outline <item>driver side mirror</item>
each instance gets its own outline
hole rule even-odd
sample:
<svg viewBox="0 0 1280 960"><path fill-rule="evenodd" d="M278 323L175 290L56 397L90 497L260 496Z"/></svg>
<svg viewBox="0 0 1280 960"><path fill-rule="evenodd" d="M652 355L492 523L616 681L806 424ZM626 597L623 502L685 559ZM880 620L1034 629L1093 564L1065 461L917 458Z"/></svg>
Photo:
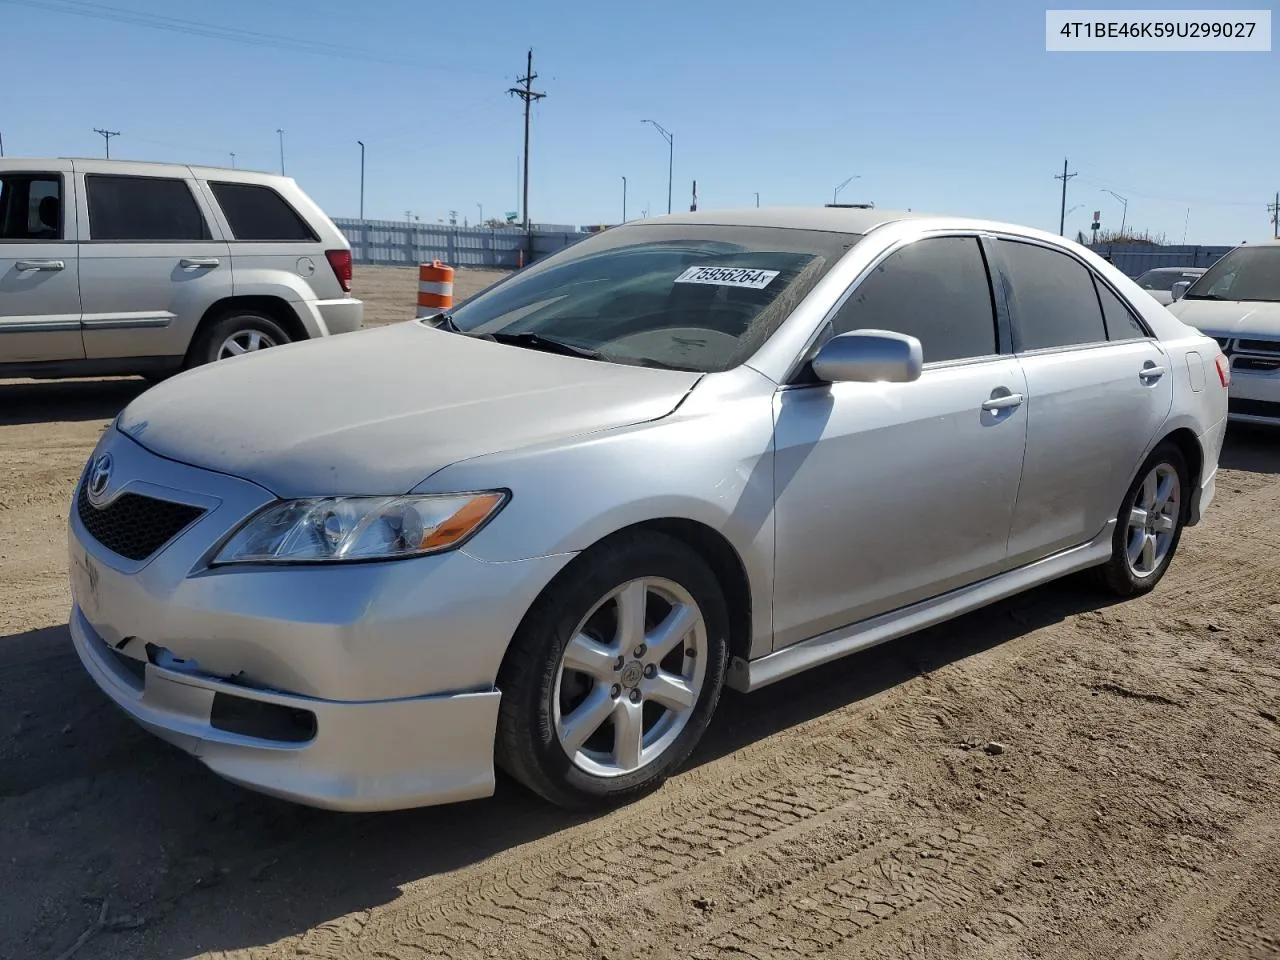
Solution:
<svg viewBox="0 0 1280 960"><path fill-rule="evenodd" d="M829 382L909 382L920 378L923 362L922 344L916 337L885 330L861 329L835 336L821 347L811 364L814 374L822 380Z"/></svg>
<svg viewBox="0 0 1280 960"><path fill-rule="evenodd" d="M1172 301L1176 301L1182 298L1190 286L1192 282L1187 280L1183 280L1174 283L1171 289L1171 293Z"/></svg>

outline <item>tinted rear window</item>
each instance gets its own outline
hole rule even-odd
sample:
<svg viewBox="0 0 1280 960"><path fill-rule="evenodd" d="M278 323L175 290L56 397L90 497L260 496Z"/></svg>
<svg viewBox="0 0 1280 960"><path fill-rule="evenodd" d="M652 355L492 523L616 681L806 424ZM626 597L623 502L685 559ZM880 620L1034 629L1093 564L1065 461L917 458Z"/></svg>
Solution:
<svg viewBox="0 0 1280 960"><path fill-rule="evenodd" d="M234 239L240 241L296 241L313 242L318 239L300 215L273 189L260 185L220 182L211 182L210 187L227 219Z"/></svg>

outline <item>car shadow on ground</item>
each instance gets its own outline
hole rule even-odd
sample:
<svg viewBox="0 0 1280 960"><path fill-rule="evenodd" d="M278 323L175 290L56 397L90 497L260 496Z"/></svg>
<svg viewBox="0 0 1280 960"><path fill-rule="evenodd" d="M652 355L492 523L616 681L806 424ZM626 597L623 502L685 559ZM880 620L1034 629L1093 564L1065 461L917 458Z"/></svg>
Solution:
<svg viewBox="0 0 1280 960"><path fill-rule="evenodd" d="M1257 425L1233 423L1229 428L1219 460L1221 468L1273 475L1280 474L1280 428Z"/></svg>
<svg viewBox="0 0 1280 960"><path fill-rule="evenodd" d="M24 795L65 795L81 784L87 798L57 825L77 858L107 868L92 888L114 890L118 907L147 921L139 932L100 934L117 942L100 946L111 955L148 956L163 960L266 944L348 914L397 900L401 886L476 863L505 850L565 830L589 818L552 807L503 777L493 798L451 806L382 814L338 814L302 808L226 784L191 759L140 731L102 696L77 663L65 626L0 639L0 784L0 802ZM1099 609L1110 602L1084 578L1074 576L964 617L816 669L749 695L727 692L713 723L687 767L703 765L771 736L1083 611ZM91 904L75 914L48 945L51 954L63 949L95 917ZM8 865L0 863L0 886L21 882ZM7 734L26 725L26 750Z"/></svg>
<svg viewBox="0 0 1280 960"><path fill-rule="evenodd" d="M142 378L120 378L116 379L30 381L0 381L0 426L65 421L108 420L114 418L119 411L152 384Z"/></svg>

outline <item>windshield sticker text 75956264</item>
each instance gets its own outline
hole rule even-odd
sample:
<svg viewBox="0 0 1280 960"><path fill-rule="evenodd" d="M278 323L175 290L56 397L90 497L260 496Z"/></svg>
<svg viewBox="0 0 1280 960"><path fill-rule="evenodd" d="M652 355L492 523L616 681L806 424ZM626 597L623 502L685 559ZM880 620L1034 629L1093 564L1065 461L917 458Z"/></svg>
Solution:
<svg viewBox="0 0 1280 960"><path fill-rule="evenodd" d="M705 284L762 289L768 286L771 281L778 276L780 271L740 267L694 266L689 268L677 277L674 282L683 283Z"/></svg>

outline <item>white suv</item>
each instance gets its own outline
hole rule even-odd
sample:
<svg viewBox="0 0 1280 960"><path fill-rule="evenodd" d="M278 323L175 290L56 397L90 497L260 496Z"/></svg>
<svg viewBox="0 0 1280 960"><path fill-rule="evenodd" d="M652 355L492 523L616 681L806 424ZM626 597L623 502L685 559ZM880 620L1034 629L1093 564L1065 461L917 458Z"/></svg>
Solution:
<svg viewBox="0 0 1280 960"><path fill-rule="evenodd" d="M0 378L138 375L159 378L187 367L292 341L355 330L363 326L363 303L351 297L351 246L326 214L289 178L242 170L109 160L0 158Z"/></svg>

